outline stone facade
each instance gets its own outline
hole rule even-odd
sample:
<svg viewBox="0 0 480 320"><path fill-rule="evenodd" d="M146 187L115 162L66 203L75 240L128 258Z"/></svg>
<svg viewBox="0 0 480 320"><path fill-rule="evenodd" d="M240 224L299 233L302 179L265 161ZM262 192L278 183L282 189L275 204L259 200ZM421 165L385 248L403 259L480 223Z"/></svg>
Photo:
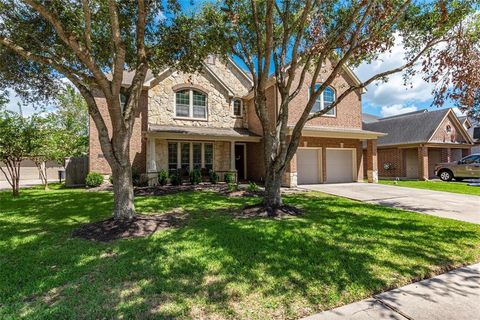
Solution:
<svg viewBox="0 0 480 320"><path fill-rule="evenodd" d="M250 88L246 82L241 80L245 77L237 73L230 64L225 65L220 59L215 59L215 64L207 65L208 68L214 69L221 81L233 91L234 97L230 96L228 90L209 72L206 69L199 73L189 74L174 71L170 71L156 82L150 89L148 93L148 120L149 124L163 125L186 126L198 126L224 128L230 128L235 127L240 128L248 126L245 116L245 108L243 108L243 117L237 117L233 115L233 98L246 96ZM189 88L195 89L207 94L207 120L194 120L179 118L175 116L175 91Z"/></svg>
<svg viewBox="0 0 480 320"><path fill-rule="evenodd" d="M213 143L213 154L214 158L213 169L216 171L229 171L231 162L231 142L227 141L200 141L206 143ZM168 171L168 140L162 139L155 139L155 158L157 171L164 170ZM174 140L179 143L186 142L195 142L188 140Z"/></svg>

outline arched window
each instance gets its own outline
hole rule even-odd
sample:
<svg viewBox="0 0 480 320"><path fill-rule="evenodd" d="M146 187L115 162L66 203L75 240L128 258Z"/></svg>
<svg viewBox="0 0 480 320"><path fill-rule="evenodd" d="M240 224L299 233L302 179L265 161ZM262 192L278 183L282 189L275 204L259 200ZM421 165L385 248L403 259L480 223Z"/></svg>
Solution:
<svg viewBox="0 0 480 320"><path fill-rule="evenodd" d="M207 98L206 94L196 90L190 89L184 89L176 92L175 97L176 116L184 118L203 119L207 119Z"/></svg>
<svg viewBox="0 0 480 320"><path fill-rule="evenodd" d="M447 125L446 127L446 131L447 133L451 133L452 131L452 129L450 125Z"/></svg>
<svg viewBox="0 0 480 320"><path fill-rule="evenodd" d="M320 111L329 107L334 103L336 98L335 91L332 87L328 86L324 90L319 96L316 101L311 111L311 113L315 113ZM336 107L335 107L324 114L327 116L335 116L336 114ZM316 84L315 87L315 91L319 88L321 84Z"/></svg>

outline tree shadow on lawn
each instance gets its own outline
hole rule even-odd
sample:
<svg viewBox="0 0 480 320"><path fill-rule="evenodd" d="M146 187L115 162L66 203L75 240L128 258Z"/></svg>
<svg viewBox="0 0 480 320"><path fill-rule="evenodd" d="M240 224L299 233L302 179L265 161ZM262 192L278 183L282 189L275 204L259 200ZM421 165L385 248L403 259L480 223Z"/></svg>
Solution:
<svg viewBox="0 0 480 320"><path fill-rule="evenodd" d="M109 194L88 193L88 198L96 201L84 203L80 194L64 194L61 201L51 201L49 194L35 196L36 208L47 208L37 215L30 206L25 215L35 218L33 222L1 220L0 241L4 243L1 264L8 267L0 278L1 295L0 314L15 315L25 311L26 317L113 318L121 316L128 318L200 317L271 318L298 317L359 299L428 275L439 266L470 262L477 257L465 253L478 245L480 229L476 226L364 204L338 198L315 195L296 195L286 197L287 203L302 206L308 214L302 217L279 220L263 219L235 219L227 212L240 209L243 205L254 203L256 199L232 199L205 192L137 199L137 208L143 212L161 212L181 208L191 216L185 227L157 233L147 238L126 240L105 244L68 238L68 234L77 224L101 219L109 214L111 203ZM56 212L63 207L64 214Z"/></svg>

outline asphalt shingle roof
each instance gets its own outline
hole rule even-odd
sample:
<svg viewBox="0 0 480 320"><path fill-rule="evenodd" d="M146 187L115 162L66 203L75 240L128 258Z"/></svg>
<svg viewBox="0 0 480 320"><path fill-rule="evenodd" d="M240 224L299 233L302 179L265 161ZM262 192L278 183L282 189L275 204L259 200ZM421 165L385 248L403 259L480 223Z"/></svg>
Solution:
<svg viewBox="0 0 480 320"><path fill-rule="evenodd" d="M432 111L422 110L417 112L380 119L378 121L369 123L363 123L363 129L373 131L387 133L387 136L379 137L378 141L378 145L390 145L416 143L427 143L442 120L449 111L451 109L441 109Z"/></svg>
<svg viewBox="0 0 480 320"><path fill-rule="evenodd" d="M203 135L207 136L230 137L234 138L251 137L260 137L247 129L241 128L222 128L200 127L178 126L172 126L149 124L149 132L172 133L188 135Z"/></svg>

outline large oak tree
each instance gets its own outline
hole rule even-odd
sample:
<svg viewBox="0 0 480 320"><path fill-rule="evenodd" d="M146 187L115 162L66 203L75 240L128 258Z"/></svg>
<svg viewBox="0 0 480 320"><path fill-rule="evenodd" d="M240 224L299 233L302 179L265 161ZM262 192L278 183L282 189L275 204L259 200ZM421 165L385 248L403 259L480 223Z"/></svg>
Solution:
<svg viewBox="0 0 480 320"><path fill-rule="evenodd" d="M59 79L66 77L79 91L87 103L89 113L98 131L102 151L111 168L114 182L114 219L131 219L135 213L131 163L129 157L130 139L134 122L134 116L148 69L158 70L168 64L184 70L194 70L204 58L207 46L202 44L203 39L196 39L193 31L197 26L194 19L179 15L180 6L174 1L142 0L0 0L0 86L10 86L20 94L31 98L48 97L55 93ZM95 98L97 94L105 98L108 109L109 120L102 116ZM124 71L133 72L132 81L126 87L123 83ZM125 95L126 103L122 106L120 95Z"/></svg>
<svg viewBox="0 0 480 320"><path fill-rule="evenodd" d="M479 4L473 1L436 0L432 1L384 0L321 1L317 0L227 0L215 6L205 8L205 15L212 25L211 32L217 37L225 52L236 56L246 65L253 77L254 108L263 128L264 156L266 192L263 203L269 213L274 214L282 205L280 186L286 167L296 152L305 124L310 120L321 116L337 106L345 97L395 73L404 72L408 76L415 72L416 65L423 62L426 79L433 81L443 80L436 92L436 102L443 102L443 98L454 98L473 113L478 107L478 68L474 68L471 61L478 61L478 16L473 13ZM401 36L407 53L404 64L377 74L361 83L342 88L334 103L322 110L311 111L320 94L343 72L345 66L354 67L374 60L392 47L396 36ZM303 111L291 132L288 126L292 101L306 84L311 94L304 105L294 105ZM279 93L279 108L277 118L271 118L266 105L266 89L271 84L272 74ZM471 87L477 81L477 87ZM312 77L306 77L309 72Z"/></svg>

